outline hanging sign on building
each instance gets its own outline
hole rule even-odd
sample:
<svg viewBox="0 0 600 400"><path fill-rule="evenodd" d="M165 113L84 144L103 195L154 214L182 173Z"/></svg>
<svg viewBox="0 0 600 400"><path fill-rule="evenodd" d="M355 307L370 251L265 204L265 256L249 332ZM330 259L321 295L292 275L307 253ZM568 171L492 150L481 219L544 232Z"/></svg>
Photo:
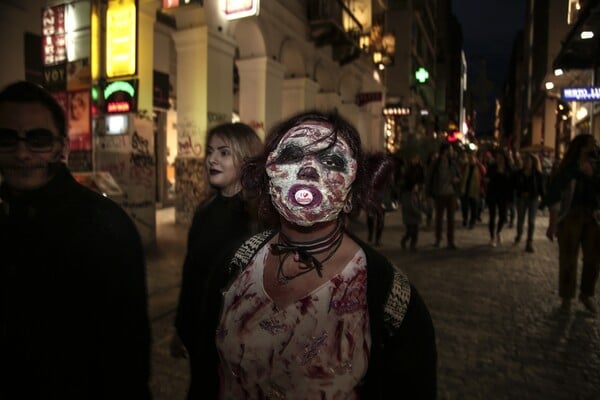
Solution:
<svg viewBox="0 0 600 400"><path fill-rule="evenodd" d="M135 0L109 0L106 15L106 73L108 78L135 75L136 71L137 57L137 9Z"/></svg>
<svg viewBox="0 0 600 400"><path fill-rule="evenodd" d="M565 101L600 101L600 87L565 87L567 88L562 88L561 99Z"/></svg>
<svg viewBox="0 0 600 400"><path fill-rule="evenodd" d="M42 43L43 65L53 65L67 61L67 57L65 17L65 5L56 5L58 6L44 8L42 11Z"/></svg>
<svg viewBox="0 0 600 400"><path fill-rule="evenodd" d="M365 104L370 102L381 101L382 99L382 93L380 92L366 92L362 93L358 93L356 96L356 105L361 106Z"/></svg>
<svg viewBox="0 0 600 400"><path fill-rule="evenodd" d="M162 8L164 9L175 8L186 5L191 4L196 4L203 5L203 0L162 0Z"/></svg>
<svg viewBox="0 0 600 400"><path fill-rule="evenodd" d="M222 5L224 14L226 19L231 20L243 18L251 16L255 16L259 14L259 0L225 0L221 3Z"/></svg>
<svg viewBox="0 0 600 400"><path fill-rule="evenodd" d="M59 91L65 91L67 84L67 78L66 63L62 63L57 65L45 66L43 72L43 86L48 90L52 92Z"/></svg>
<svg viewBox="0 0 600 400"><path fill-rule="evenodd" d="M137 111L137 96L138 80L129 80L127 81L118 81L110 82L104 89L103 93L105 101L106 113L128 113Z"/></svg>
<svg viewBox="0 0 600 400"><path fill-rule="evenodd" d="M409 107L402 106L396 105L398 106L387 106L383 108L383 115L388 116L403 116L410 115L411 113L411 108Z"/></svg>

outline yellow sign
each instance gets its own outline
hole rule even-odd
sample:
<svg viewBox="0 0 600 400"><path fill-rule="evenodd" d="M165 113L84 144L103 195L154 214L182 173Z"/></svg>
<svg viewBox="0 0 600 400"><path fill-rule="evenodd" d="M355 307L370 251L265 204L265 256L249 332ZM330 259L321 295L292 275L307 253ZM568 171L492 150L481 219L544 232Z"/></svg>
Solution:
<svg viewBox="0 0 600 400"><path fill-rule="evenodd" d="M137 28L137 13L135 0L109 0L106 17L106 73L109 78L132 75L136 74L136 62L137 40L136 36Z"/></svg>

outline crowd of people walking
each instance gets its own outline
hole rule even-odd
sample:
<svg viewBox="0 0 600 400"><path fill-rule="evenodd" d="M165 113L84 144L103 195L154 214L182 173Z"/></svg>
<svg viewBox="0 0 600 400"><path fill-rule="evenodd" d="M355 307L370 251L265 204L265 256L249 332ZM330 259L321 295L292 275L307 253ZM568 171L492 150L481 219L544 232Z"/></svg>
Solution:
<svg viewBox="0 0 600 400"><path fill-rule="evenodd" d="M520 245L525 238L524 252L534 253L534 238L536 219L539 210L548 209L550 219L547 237L551 240L558 236L559 252L559 295L562 299L561 310L568 311L575 296L579 248L584 254L579 299L588 311L597 314L597 307L593 300L600 267L600 253L596 250L600 243L600 199L598 192L600 181L600 160L598 146L592 135L580 134L572 140L563 159L552 161L547 153L517 152L502 148L479 150L453 148L447 141L441 144L438 151L429 155L427 164L422 163L418 154L409 155L406 162L399 158L399 195L402 200L402 212L405 234L400 244L403 249L410 239L410 250L417 251L417 235L424 216L435 221L433 247L439 247L446 234L446 249L455 250L461 246L455 242L455 212L460 209L463 229L473 229L477 222L486 223L489 233L489 246L493 248L505 244ZM415 171L423 171L424 179L415 182ZM514 238L507 241L507 230L514 228ZM483 210L487 210L488 221L481 220ZM432 214L430 204L434 205Z"/></svg>
<svg viewBox="0 0 600 400"><path fill-rule="evenodd" d="M495 247L505 242L505 227L512 228L516 220L516 230L513 243L518 245L522 239L525 220L527 215L527 230L525 251L534 253L533 242L536 214L543 204L544 194L550 177L544 175L538 155L531 153L518 154L506 149L497 148L483 151L461 149L444 141L434 154L430 154L427 163L423 163L418 153L410 154L405 161L397 158L399 177L397 187L398 198L407 200L401 202L407 237L412 237L415 230L414 223L419 220L419 225L430 226L429 221L434 220L434 247L440 247L445 237L447 249L455 250L459 247L455 242L455 218L461 218L463 228L473 229L478 222L482 222L482 211L487 210L488 216L489 246ZM416 239L411 245L411 250L416 250ZM402 247L407 244L403 240Z"/></svg>

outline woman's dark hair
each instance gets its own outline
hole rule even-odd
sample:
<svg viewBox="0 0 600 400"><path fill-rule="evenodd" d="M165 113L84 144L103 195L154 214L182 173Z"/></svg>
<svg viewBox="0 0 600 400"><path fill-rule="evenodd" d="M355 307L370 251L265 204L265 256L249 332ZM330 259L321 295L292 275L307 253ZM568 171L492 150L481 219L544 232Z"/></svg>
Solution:
<svg viewBox="0 0 600 400"><path fill-rule="evenodd" d="M594 137L590 134L579 134L570 141L568 145L567 150L559 164L555 172L557 174L564 170L565 168L569 168L577 164L579 158L582 150L589 142L594 140Z"/></svg>
<svg viewBox="0 0 600 400"><path fill-rule="evenodd" d="M262 154L249 160L245 165L242 171L242 185L245 190L259 198L259 214L270 224L276 224L279 219L279 215L271 202L269 191L269 179L266 172L267 160L270 153L275 150L282 138L290 129L307 122L318 122L326 124L332 128L331 138L333 136L332 147L340 137L347 143L353 156L357 162L357 173L350 192L352 196L353 207L368 209L374 207L374 191L383 189L388 178L393 169L393 162L391 158L378 153L370 154L365 154L362 149L360 136L355 127L338 114L334 112L326 112L310 110L295 115L281 122L272 128L266 138Z"/></svg>
<svg viewBox="0 0 600 400"><path fill-rule="evenodd" d="M17 81L5 87L0 93L0 103L12 102L21 103L37 103L41 104L49 110L60 136L66 137L67 133L66 124L66 118L64 110L58 102L50 93L40 86L31 82L25 81Z"/></svg>

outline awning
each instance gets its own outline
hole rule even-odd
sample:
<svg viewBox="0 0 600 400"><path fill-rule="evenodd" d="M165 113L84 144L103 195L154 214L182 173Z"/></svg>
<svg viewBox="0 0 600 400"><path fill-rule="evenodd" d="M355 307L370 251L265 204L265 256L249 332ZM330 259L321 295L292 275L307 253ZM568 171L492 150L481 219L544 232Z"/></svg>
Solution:
<svg viewBox="0 0 600 400"><path fill-rule="evenodd" d="M571 29L564 40L560 51L553 63L553 69L562 68L563 70L576 69L590 69L600 64L600 0L588 0L580 12L577 20L575 24ZM581 39L581 33L585 31L590 31L594 32L594 37L589 39Z"/></svg>

